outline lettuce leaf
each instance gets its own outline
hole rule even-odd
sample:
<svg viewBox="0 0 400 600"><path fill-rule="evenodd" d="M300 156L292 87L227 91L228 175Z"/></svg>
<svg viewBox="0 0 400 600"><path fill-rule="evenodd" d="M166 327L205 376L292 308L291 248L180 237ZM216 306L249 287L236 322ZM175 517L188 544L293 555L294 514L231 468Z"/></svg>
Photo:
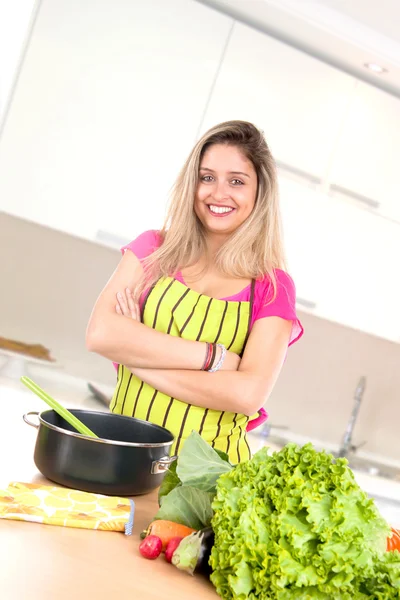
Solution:
<svg viewBox="0 0 400 600"><path fill-rule="evenodd" d="M165 519L180 523L196 529L200 529L209 526L213 512L211 506L212 501L216 491L216 482L221 474L229 472L233 467L229 462L228 455L221 451L213 449L197 432L193 431L183 445L181 453L176 461L172 463L164 478L158 494L160 509L155 517L157 519Z"/></svg>
<svg viewBox="0 0 400 600"><path fill-rule="evenodd" d="M177 461L174 461L169 467L164 477L158 493L158 502L160 507L162 502L163 497L167 495L176 487L181 485L181 482L176 472L177 466Z"/></svg>
<svg viewBox="0 0 400 600"><path fill-rule="evenodd" d="M222 460L230 464L229 458L228 454L216 448L214 448L214 450Z"/></svg>
<svg viewBox="0 0 400 600"><path fill-rule="evenodd" d="M267 447L260 450L250 461L240 464L217 480L217 492L212 505L214 513L212 524L215 534L215 543L211 553L210 564L213 570L211 579L219 595L224 598L241 600L245 598L290 600L309 599L356 599L371 598L370 589L379 583L383 591L394 588L396 580L392 563L383 563L389 527L379 513L374 504L359 487L345 459L336 459L324 452L317 452L310 443L301 448L294 444L289 444L279 452L269 455ZM383 597L395 597L391 593Z"/></svg>
<svg viewBox="0 0 400 600"><path fill-rule="evenodd" d="M191 486L203 491L212 492L216 492L216 482L221 475L230 471L233 467L225 460L208 444L203 439L197 432L193 431L184 443L181 453L179 457L176 472L183 485Z"/></svg>
<svg viewBox="0 0 400 600"><path fill-rule="evenodd" d="M173 489L168 495L164 497L160 508L155 517L157 519L164 519L185 525L194 529L199 530L210 525L213 512L211 506L213 495L214 494L188 486L180 486Z"/></svg>
<svg viewBox="0 0 400 600"><path fill-rule="evenodd" d="M174 488L183 484L192 486L205 491L216 491L215 483L220 474L226 472L232 468L230 464L228 455L224 452L213 448L205 442L197 432L192 432L188 439L184 443L181 454L177 461L173 462L166 473L159 489L158 498L159 507L161 505L164 497L168 495ZM177 467L179 462L179 471L184 481L178 476ZM197 471L197 477L191 476Z"/></svg>

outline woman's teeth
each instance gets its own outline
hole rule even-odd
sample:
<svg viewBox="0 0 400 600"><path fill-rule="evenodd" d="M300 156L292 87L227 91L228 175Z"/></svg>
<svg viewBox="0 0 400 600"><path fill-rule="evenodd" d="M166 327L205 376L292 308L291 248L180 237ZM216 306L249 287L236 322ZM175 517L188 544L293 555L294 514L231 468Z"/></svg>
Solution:
<svg viewBox="0 0 400 600"><path fill-rule="evenodd" d="M210 211L216 214L220 214L232 212L233 210L233 208L229 207L223 207L211 205L209 205L209 207Z"/></svg>

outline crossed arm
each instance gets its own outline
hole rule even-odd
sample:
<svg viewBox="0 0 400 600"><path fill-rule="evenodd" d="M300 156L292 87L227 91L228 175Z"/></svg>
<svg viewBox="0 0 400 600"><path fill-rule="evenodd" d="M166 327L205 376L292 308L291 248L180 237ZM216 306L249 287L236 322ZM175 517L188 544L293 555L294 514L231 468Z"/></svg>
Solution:
<svg viewBox="0 0 400 600"><path fill-rule="evenodd" d="M274 386L283 364L291 330L291 323L278 317L270 317L256 321L249 337L242 360L235 354L228 351L222 370L215 373L204 372L200 370L204 360L206 349L205 343L187 340L159 332L141 323L138 318L138 309L134 304L129 291L135 288L142 273L141 263L132 252L128 251L101 293L92 312L87 329L86 342L88 350L126 366L139 378L165 394L182 399L191 404L212 409L242 413L250 416L263 406Z"/></svg>

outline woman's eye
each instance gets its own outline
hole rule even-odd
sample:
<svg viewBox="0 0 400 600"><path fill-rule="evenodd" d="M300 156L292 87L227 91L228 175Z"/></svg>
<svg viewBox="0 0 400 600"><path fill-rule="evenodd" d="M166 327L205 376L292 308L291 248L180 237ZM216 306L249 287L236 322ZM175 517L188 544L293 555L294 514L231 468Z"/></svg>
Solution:
<svg viewBox="0 0 400 600"><path fill-rule="evenodd" d="M207 183L214 181L214 177L210 175L205 175L201 177L201 181ZM244 184L243 183L240 179L234 178L236 179L231 180L231 184L235 186L239 186Z"/></svg>

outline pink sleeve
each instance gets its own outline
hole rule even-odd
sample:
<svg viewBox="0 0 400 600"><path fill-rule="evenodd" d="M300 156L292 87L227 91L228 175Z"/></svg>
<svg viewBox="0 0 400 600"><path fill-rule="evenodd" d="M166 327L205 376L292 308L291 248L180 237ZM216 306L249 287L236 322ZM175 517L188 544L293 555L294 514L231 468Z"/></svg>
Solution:
<svg viewBox="0 0 400 600"><path fill-rule="evenodd" d="M276 298L271 302L273 291L272 284L266 279L259 282L256 288L254 303L254 320L272 316L277 316L292 321L292 329L289 346L299 339L303 333L303 328L296 314L296 294L295 285L289 274L277 268L275 272L276 278Z"/></svg>
<svg viewBox="0 0 400 600"><path fill-rule="evenodd" d="M124 254L126 250L130 250L136 255L139 260L142 260L146 258L156 250L161 244L161 238L159 232L155 230L149 230L141 234L134 240L121 248L121 252Z"/></svg>

